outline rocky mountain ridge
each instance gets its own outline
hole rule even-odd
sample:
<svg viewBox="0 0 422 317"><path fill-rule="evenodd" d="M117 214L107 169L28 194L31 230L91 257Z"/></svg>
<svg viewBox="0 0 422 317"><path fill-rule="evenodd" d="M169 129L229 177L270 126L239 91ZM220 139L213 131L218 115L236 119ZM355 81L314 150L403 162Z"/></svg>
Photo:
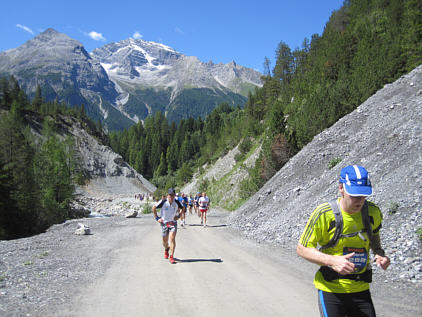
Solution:
<svg viewBox="0 0 422 317"><path fill-rule="evenodd" d="M94 119L101 118L106 122L109 117L113 117L124 126L130 126L132 121L121 115L112 105L119 94L98 61L93 60L86 51L81 43L69 37L50 28L17 48L0 53L0 75L5 76L13 75L18 81L21 87L29 97L34 96L37 85L41 86L44 99L50 101L56 98L60 101L65 101L72 106L84 104L87 112Z"/></svg>
<svg viewBox="0 0 422 317"><path fill-rule="evenodd" d="M48 101L56 100L63 101L72 106L84 105L89 116L95 120L102 120L107 128L112 130L126 128L149 115L159 111L167 114L170 120L177 121L188 116L203 117L221 102L227 102L232 105L243 105L248 91L261 84L259 72L237 65L233 62L226 65L200 62L196 57L186 56L162 44L132 39L106 45L88 54L81 43L50 28L20 46L0 53L0 76L14 76L30 98L34 95L37 85L41 87L44 98Z"/></svg>
<svg viewBox="0 0 422 317"><path fill-rule="evenodd" d="M112 43L96 49L91 54L92 58L99 61L111 79L124 82L130 85L144 87L159 87L172 89L171 102L178 93L186 87L227 89L246 96L246 89L242 89L241 84L250 86L250 88L261 86L260 73L237 64L233 61L227 64L216 64L212 62L204 63L194 56L186 56L163 44L130 38L116 43Z"/></svg>

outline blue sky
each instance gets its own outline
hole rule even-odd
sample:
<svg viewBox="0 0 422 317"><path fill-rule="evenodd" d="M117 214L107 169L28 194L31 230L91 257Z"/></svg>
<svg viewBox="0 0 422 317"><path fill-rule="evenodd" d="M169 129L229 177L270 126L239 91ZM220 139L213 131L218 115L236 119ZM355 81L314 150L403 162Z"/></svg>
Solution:
<svg viewBox="0 0 422 317"><path fill-rule="evenodd" d="M270 58L273 68L275 51L281 40L293 48L300 47L305 37L310 38L315 33L322 34L324 27L332 12L342 6L344 0L324 0L320 1L310 0L242 0L187 1L181 0L139 1L125 0L110 1L71 0L67 1L55 0L6 0L1 3L2 15L0 22L0 52L20 46L41 32L51 27L81 42L89 53L96 48L112 42L116 42L132 37L163 43L188 56L197 56L202 62L227 63L233 60L239 64L262 72L265 57Z"/></svg>

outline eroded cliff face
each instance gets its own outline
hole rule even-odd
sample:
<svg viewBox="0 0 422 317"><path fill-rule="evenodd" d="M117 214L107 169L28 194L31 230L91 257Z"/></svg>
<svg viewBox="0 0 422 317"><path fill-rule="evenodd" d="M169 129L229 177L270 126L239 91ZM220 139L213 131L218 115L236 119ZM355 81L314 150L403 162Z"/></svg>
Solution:
<svg viewBox="0 0 422 317"><path fill-rule="evenodd" d="M82 167L90 179L86 186L79 189L87 194L95 196L101 195L105 196L109 195L132 196L136 194L152 194L157 188L147 180L126 162L123 159L120 155L112 151L110 147L102 144L82 128L78 122L71 120L72 124L69 129L69 133L74 136L78 156Z"/></svg>

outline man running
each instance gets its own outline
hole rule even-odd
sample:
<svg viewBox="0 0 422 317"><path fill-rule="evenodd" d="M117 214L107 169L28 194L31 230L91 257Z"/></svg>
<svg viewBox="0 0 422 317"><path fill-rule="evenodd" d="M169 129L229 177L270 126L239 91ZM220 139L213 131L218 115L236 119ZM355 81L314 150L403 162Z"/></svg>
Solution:
<svg viewBox="0 0 422 317"><path fill-rule="evenodd" d="M193 200L192 195L189 195L188 200L189 210L189 214L192 214Z"/></svg>
<svg viewBox="0 0 422 317"><path fill-rule="evenodd" d="M176 263L174 259L174 255L176 244L177 222L181 209L183 212L183 207L175 198L175 192L173 188L170 188L168 191L167 199L162 199L153 206L152 209L156 221L160 223L162 228L162 243L165 250L164 254L164 258L167 259L170 257L169 261L172 264ZM161 218L157 214L157 209L161 207ZM170 247L169 244L169 239L170 241Z"/></svg>
<svg viewBox="0 0 422 317"><path fill-rule="evenodd" d="M314 284L318 291L319 308L321 316L326 317L362 316L375 317L375 311L369 289L369 284L372 280L372 273L369 252L370 247L375 255L376 264L385 271L391 263L381 247L379 232L381 228L382 214L379 208L371 202L366 202L366 197L372 194L372 188L367 170L360 166L354 165L342 168L338 187L341 195L336 201L319 205L312 213L297 246L298 255L313 263L321 266L314 279Z"/></svg>
<svg viewBox="0 0 422 317"><path fill-rule="evenodd" d="M188 200L187 196L183 193L181 193L182 200L182 204L184 208L183 217L183 225L186 225L186 219L187 213L186 211L188 207Z"/></svg>
<svg viewBox="0 0 422 317"><path fill-rule="evenodd" d="M179 193L176 193L175 200L179 202L181 206L182 205L183 207L183 198L181 194L179 196ZM181 224L182 228L184 226L185 216L184 210L180 212L180 216Z"/></svg>
<svg viewBox="0 0 422 317"><path fill-rule="evenodd" d="M201 225L202 223L205 228L207 225L207 212L209 208L210 202L209 198L207 197L205 192L203 192L202 195L202 197L200 197L198 202L199 206L199 210L201 213Z"/></svg>
<svg viewBox="0 0 422 317"><path fill-rule="evenodd" d="M196 192L198 193L194 196L194 207L196 214L197 212L198 217L202 217L201 216L199 209L199 200L201 196L200 192Z"/></svg>

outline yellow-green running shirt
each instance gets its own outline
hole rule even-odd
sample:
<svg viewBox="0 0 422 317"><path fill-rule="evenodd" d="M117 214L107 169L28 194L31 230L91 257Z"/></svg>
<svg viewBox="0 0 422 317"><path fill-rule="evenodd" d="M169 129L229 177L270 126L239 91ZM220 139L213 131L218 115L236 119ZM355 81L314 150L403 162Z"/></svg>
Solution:
<svg viewBox="0 0 422 317"><path fill-rule="evenodd" d="M335 231L335 226L328 231L331 222L335 221L334 214L328 202L320 205L313 211L301 236L300 242L304 247L313 248L317 248L328 243L333 236ZM356 252L355 256L351 260L355 265L355 270L354 274L362 273L366 270L370 260L369 254L370 242L366 233L361 234L366 238L366 242L358 235L351 237L341 237L336 246L326 249L320 251L331 255L344 255L349 253ZM347 279L339 279L329 282L324 279L320 271L317 271L314 280L314 284L317 289L328 292L337 293L352 293L364 291L369 289L369 283L362 281L358 281ZM361 212L350 214L343 211L340 207L343 218L343 235L360 231L364 229ZM379 230L382 220L382 214L379 208L373 203L368 201L368 211L374 235L379 234Z"/></svg>

